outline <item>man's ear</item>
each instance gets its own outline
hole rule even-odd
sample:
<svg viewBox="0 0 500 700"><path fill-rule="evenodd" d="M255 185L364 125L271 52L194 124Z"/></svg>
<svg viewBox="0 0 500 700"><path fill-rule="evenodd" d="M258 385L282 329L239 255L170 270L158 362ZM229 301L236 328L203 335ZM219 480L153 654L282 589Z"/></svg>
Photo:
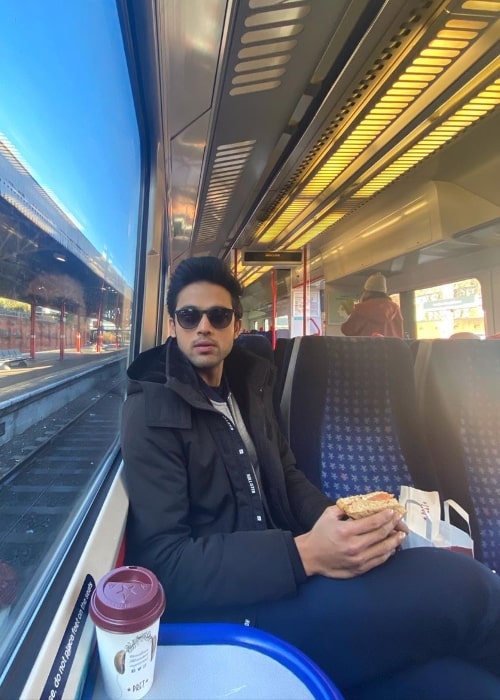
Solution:
<svg viewBox="0 0 500 700"><path fill-rule="evenodd" d="M241 319L237 319L235 320L234 331L234 337L235 339L239 336L241 331L242 325Z"/></svg>
<svg viewBox="0 0 500 700"><path fill-rule="evenodd" d="M169 319L169 328L170 336L172 337L176 337L176 332L175 323L174 319L170 318Z"/></svg>

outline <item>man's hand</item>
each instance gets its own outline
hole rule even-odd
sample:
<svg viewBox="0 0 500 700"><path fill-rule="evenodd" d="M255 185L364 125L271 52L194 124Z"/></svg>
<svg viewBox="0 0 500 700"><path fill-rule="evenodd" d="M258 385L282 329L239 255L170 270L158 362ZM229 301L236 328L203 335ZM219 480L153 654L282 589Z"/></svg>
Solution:
<svg viewBox="0 0 500 700"><path fill-rule="evenodd" d="M296 537L295 541L307 575L319 574L332 578L349 578L362 574L383 563L394 553L406 535L407 527L401 520L401 515L391 510L387 510L359 520L343 520L344 515L337 506L328 507L308 533Z"/></svg>

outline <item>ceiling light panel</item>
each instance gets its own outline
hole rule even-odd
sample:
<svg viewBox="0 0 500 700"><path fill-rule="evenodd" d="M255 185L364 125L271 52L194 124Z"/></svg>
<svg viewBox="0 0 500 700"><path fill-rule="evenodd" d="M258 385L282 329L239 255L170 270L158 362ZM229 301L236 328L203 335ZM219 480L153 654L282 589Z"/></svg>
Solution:
<svg viewBox="0 0 500 700"><path fill-rule="evenodd" d="M453 138L476 121L497 107L500 103L500 77L479 93L420 141L407 151L404 155L397 159L352 196L357 199L372 196L440 148L448 141Z"/></svg>
<svg viewBox="0 0 500 700"><path fill-rule="evenodd" d="M182 249L178 246L172 253L177 259L188 252L197 255L210 253L226 255L239 241L242 246L241 228L245 226L248 208L255 208L263 184L279 167L293 133L303 122L304 112L298 111L298 105L307 110L311 79L348 7L351 0L337 0L333 3L298 0L254 5L248 1L228 3L224 0L202 0L199 4L201 10L213 3L226 8L224 29L219 49L216 77L210 103L203 112L205 135L199 138L199 179L195 180L190 152L185 149L176 161L170 156L171 183L185 173L186 185L183 192L191 195L196 215L189 244ZM213 165L220 144L237 143L251 139L254 145L221 216L206 212L205 204L210 183L211 210L223 195L214 186L233 165L229 157L214 176ZM188 58L182 54L168 57L179 75L184 75L183 67ZM342 56L343 46L349 42L354 27L349 26L348 31L340 38L333 55ZM365 8L373 0L359 0L358 10L350 10L354 17L374 14ZM167 90L172 66L165 64L165 85ZM203 216L203 241L198 237ZM165 132L169 131L171 123L165 123ZM183 0L174 2L184 9ZM181 174L177 162L184 168ZM173 185L170 191L176 195ZM164 45L169 44L167 35ZM290 123L297 118L298 124Z"/></svg>
<svg viewBox="0 0 500 700"><path fill-rule="evenodd" d="M350 212L351 208L345 208L343 209L339 209L323 218L317 223L311 227L307 228L306 232L301 235L296 239L290 242L289 246L293 249L298 249L306 245L318 235L343 218L346 214Z"/></svg>
<svg viewBox="0 0 500 700"><path fill-rule="evenodd" d="M363 154L369 153L372 158L374 144L389 128L406 118L413 102L425 95L437 78L443 79L446 74L499 19L493 14L480 19L476 13L470 18L463 15L464 2L452 4L436 18L432 27L433 35L420 36L413 49L398 66L398 73L386 82L384 92L374 99L372 106L364 104L362 90L358 88L328 126L329 136L309 159L308 174L287 195L271 221L264 222L256 232L256 240L269 245L273 240L278 247L285 243L310 240L323 230L315 221L311 227L315 232L310 236L304 233L294 239L295 232L306 223L309 227L313 214L316 198L338 193L355 170L360 171L363 165ZM446 120L441 131L434 131L428 140L415 146L414 157L419 150L429 153L434 138L438 147L488 112L486 100L493 100L492 109L496 103L491 95L492 85L480 106L475 98L456 114L453 120ZM393 53L387 48L376 61L375 66L385 59L395 61ZM367 196L368 189L364 189L357 197ZM452 8L457 14L450 13Z"/></svg>
<svg viewBox="0 0 500 700"><path fill-rule="evenodd" d="M238 276L239 281L246 287L248 287L262 276L273 268L273 266L266 266L253 267L246 271L242 271L240 267L240 272Z"/></svg>

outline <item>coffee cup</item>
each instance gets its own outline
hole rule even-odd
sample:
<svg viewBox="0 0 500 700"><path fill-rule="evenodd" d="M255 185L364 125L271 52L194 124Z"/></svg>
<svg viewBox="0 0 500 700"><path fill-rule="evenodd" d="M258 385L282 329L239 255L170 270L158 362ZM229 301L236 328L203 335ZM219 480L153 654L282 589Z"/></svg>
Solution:
<svg viewBox="0 0 500 700"><path fill-rule="evenodd" d="M123 566L110 571L100 579L91 597L90 616L96 626L97 639L102 676L106 694L113 700L121 699L125 700L142 698L150 689L153 683L159 624L160 618L165 608L165 595L162 587L153 572L139 566Z"/></svg>

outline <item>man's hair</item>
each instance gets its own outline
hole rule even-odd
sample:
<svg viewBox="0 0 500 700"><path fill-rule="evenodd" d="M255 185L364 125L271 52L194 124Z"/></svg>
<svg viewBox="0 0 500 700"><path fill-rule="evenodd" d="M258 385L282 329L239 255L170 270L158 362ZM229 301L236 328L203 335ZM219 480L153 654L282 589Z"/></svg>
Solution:
<svg viewBox="0 0 500 700"><path fill-rule="evenodd" d="M167 309L172 319L177 306L178 294L187 286L196 282L209 282L223 287L230 293L232 300L232 307L238 319L242 317L242 307L240 298L243 293L243 289L241 285L224 262L215 256L205 256L201 257L194 257L183 260L176 268L171 278L167 294Z"/></svg>

